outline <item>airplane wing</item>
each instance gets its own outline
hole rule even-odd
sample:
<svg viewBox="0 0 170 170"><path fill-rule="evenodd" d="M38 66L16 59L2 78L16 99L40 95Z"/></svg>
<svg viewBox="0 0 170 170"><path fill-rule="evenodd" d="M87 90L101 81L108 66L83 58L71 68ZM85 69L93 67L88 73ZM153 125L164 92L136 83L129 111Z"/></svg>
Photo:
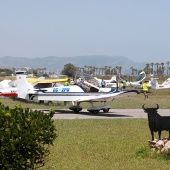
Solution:
<svg viewBox="0 0 170 170"><path fill-rule="evenodd" d="M138 94L140 93L136 90L129 90L131 91L115 92L117 93L104 94L96 96L88 96L82 97L78 99L76 99L72 102L78 102L93 101L109 101L109 100L111 101L116 98L125 97L133 96Z"/></svg>
<svg viewBox="0 0 170 170"><path fill-rule="evenodd" d="M46 83L54 83L65 82L69 79L66 78L64 79L46 79L42 81L38 82L41 84Z"/></svg>
<svg viewBox="0 0 170 170"><path fill-rule="evenodd" d="M32 84L37 82L42 81L40 79L36 78L27 78L27 81Z"/></svg>

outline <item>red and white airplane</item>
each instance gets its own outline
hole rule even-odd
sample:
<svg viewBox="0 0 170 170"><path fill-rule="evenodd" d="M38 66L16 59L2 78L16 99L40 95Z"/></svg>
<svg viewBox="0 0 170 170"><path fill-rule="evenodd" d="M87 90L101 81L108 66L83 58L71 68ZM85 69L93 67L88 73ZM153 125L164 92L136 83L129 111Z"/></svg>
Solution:
<svg viewBox="0 0 170 170"><path fill-rule="evenodd" d="M0 82L0 96L9 97L17 97L17 92L16 83L14 81L10 80L4 80Z"/></svg>
<svg viewBox="0 0 170 170"><path fill-rule="evenodd" d="M16 97L18 96L17 91L17 85L16 80L4 80L0 82L0 96L3 97ZM35 83L40 81L45 79L43 78L38 78L40 79L34 78L27 78L28 82L29 82L29 86L31 86L35 85Z"/></svg>

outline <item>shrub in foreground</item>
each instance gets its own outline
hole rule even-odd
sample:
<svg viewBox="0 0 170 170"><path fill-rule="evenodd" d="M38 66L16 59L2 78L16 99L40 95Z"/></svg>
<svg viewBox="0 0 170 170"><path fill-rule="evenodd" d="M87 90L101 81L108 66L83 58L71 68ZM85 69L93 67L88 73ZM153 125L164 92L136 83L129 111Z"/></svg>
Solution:
<svg viewBox="0 0 170 170"><path fill-rule="evenodd" d="M49 114L44 114L40 111L33 111L28 108L24 109L19 105L17 105L13 108L3 105L0 100L0 169L34 169L35 165L42 166L44 163L44 159L49 153L49 148L48 150L49 145L53 145L53 142L56 137L56 131L53 122L52 118L55 112L51 110Z"/></svg>

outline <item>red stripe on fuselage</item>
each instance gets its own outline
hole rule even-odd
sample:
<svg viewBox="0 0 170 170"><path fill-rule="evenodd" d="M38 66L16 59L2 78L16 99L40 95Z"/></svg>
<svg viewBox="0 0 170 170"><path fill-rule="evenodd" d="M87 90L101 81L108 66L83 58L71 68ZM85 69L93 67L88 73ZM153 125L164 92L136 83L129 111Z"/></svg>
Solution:
<svg viewBox="0 0 170 170"><path fill-rule="evenodd" d="M0 91L0 96L11 97L16 97L19 96L15 93L1 93Z"/></svg>

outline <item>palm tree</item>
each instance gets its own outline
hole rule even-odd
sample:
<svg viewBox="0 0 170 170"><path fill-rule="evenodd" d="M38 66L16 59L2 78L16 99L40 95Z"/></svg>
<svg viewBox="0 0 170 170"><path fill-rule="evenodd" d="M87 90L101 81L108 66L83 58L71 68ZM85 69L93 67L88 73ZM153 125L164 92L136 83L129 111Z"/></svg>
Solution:
<svg viewBox="0 0 170 170"><path fill-rule="evenodd" d="M169 75L169 66L170 62L166 62L167 66L167 75Z"/></svg>
<svg viewBox="0 0 170 170"><path fill-rule="evenodd" d="M162 75L164 74L164 70L165 70L163 61L161 64L160 62L161 67L161 71Z"/></svg>
<svg viewBox="0 0 170 170"><path fill-rule="evenodd" d="M108 66L109 72L110 75L111 73L111 66Z"/></svg>
<svg viewBox="0 0 170 170"><path fill-rule="evenodd" d="M147 62L146 67L145 71L146 69L146 74L149 74L150 72L150 68L149 70L150 64L148 63Z"/></svg>
<svg viewBox="0 0 170 170"><path fill-rule="evenodd" d="M169 76L170 67L168 69L168 74Z"/></svg>
<svg viewBox="0 0 170 170"><path fill-rule="evenodd" d="M120 73L119 66L114 67L117 69L117 74L119 74Z"/></svg>
<svg viewBox="0 0 170 170"><path fill-rule="evenodd" d="M43 73L44 73L47 68L43 68Z"/></svg>
<svg viewBox="0 0 170 170"><path fill-rule="evenodd" d="M133 68L134 70L133 65L131 68L130 66L131 72L132 70L131 74L133 75Z"/></svg>
<svg viewBox="0 0 170 170"><path fill-rule="evenodd" d="M111 70L112 74L117 75L117 70L118 69L114 68Z"/></svg>
<svg viewBox="0 0 170 170"><path fill-rule="evenodd" d="M153 62L151 63L150 64L152 68L152 74L154 74L154 63Z"/></svg>
<svg viewBox="0 0 170 170"><path fill-rule="evenodd" d="M158 76L158 71L159 63L155 63L156 67L157 67L156 69L156 73Z"/></svg>
<svg viewBox="0 0 170 170"><path fill-rule="evenodd" d="M41 68L37 68L38 75L39 74L41 74L41 70L43 70Z"/></svg>
<svg viewBox="0 0 170 170"><path fill-rule="evenodd" d="M92 66L87 66L88 70L88 74L89 72L89 71L91 67Z"/></svg>
<svg viewBox="0 0 170 170"><path fill-rule="evenodd" d="M16 70L15 66L14 68L13 66L12 71L15 72Z"/></svg>
<svg viewBox="0 0 170 170"><path fill-rule="evenodd" d="M94 66L94 74L97 75L98 74L97 71L98 73L98 68Z"/></svg>
<svg viewBox="0 0 170 170"><path fill-rule="evenodd" d="M106 70L107 70L108 66L105 66L104 69L104 75Z"/></svg>
<svg viewBox="0 0 170 170"><path fill-rule="evenodd" d="M122 66L119 66L119 72L121 75L122 67Z"/></svg>
<svg viewBox="0 0 170 170"><path fill-rule="evenodd" d="M92 68L92 72L95 76L96 67L94 65Z"/></svg>
<svg viewBox="0 0 170 170"><path fill-rule="evenodd" d="M103 75L105 68L104 66L102 69L102 75Z"/></svg>
<svg viewBox="0 0 170 170"><path fill-rule="evenodd" d="M100 74L100 70L101 72L102 68L98 68L99 70L99 76Z"/></svg>
<svg viewBox="0 0 170 170"><path fill-rule="evenodd" d="M86 70L88 66L86 65L83 67L85 68L85 72L87 72L87 70Z"/></svg>
<svg viewBox="0 0 170 170"><path fill-rule="evenodd" d="M134 69L135 74L137 75L138 71L138 69Z"/></svg>

